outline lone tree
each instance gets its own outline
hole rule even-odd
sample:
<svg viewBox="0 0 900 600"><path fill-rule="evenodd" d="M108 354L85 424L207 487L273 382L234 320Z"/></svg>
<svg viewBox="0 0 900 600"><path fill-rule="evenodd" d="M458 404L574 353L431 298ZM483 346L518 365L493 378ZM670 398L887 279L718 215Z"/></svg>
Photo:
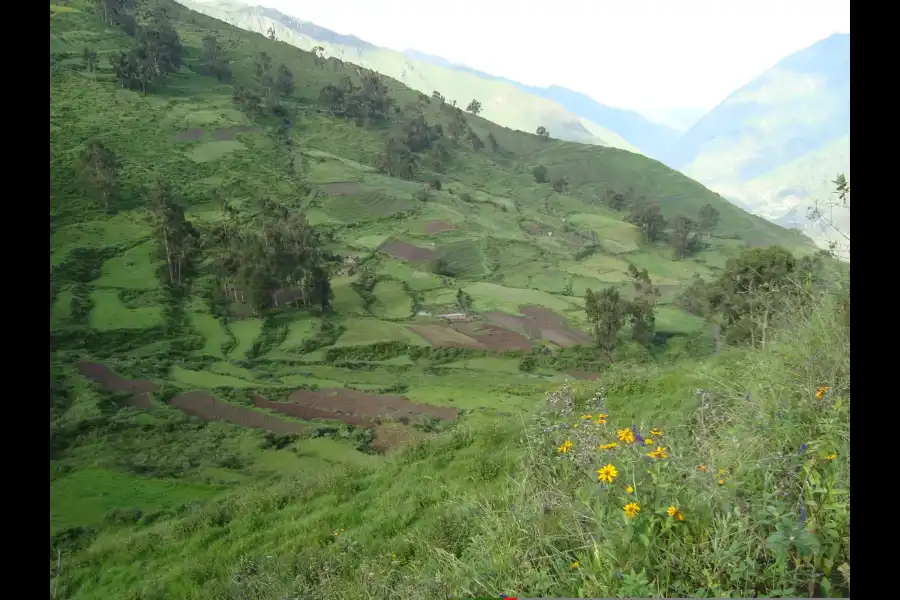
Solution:
<svg viewBox="0 0 900 600"><path fill-rule="evenodd" d="M718 223L720 218L719 212L710 204L707 204L702 207L699 213L699 227L701 232L708 235L714 230Z"/></svg>
<svg viewBox="0 0 900 600"><path fill-rule="evenodd" d="M534 178L537 183L546 183L548 180L548 171L546 167L542 165L539 165L533 168L532 173Z"/></svg>
<svg viewBox="0 0 900 600"><path fill-rule="evenodd" d="M482 107L481 103L477 100L473 99L466 108L465 110L474 115L478 115L481 111Z"/></svg>
<svg viewBox="0 0 900 600"><path fill-rule="evenodd" d="M275 41L277 40L276 33L274 27L275 26L270 26L267 30L267 38L271 41Z"/></svg>
<svg viewBox="0 0 900 600"><path fill-rule="evenodd" d="M620 332L628 315L628 305L621 297L617 289L608 286L595 295L589 288L586 292L585 307L587 319L591 323L593 336L598 348L602 350L610 361L612 361Z"/></svg>
<svg viewBox="0 0 900 600"><path fill-rule="evenodd" d="M462 312L467 316L469 316L472 306L473 302L471 296L459 288L456 297L456 301L457 305Z"/></svg>
<svg viewBox="0 0 900 600"><path fill-rule="evenodd" d="M103 205L104 211L108 211L110 201L118 188L118 172L119 162L114 152L98 140L91 140L81 153L78 163L80 175L91 192Z"/></svg>
<svg viewBox="0 0 900 600"><path fill-rule="evenodd" d="M634 264L629 264L628 272L636 293L635 299L628 303L628 317L632 326L632 338L643 346L648 347L652 344L655 334L656 299L660 294L659 290L653 285L647 269L638 269Z"/></svg>
<svg viewBox="0 0 900 600"><path fill-rule="evenodd" d="M500 148L499 143L493 134L494 133L488 133L488 144L490 148L491 152L495 153L499 152Z"/></svg>
<svg viewBox="0 0 900 600"><path fill-rule="evenodd" d="M230 79L231 75L231 71L229 67L222 48L217 37L214 33L209 33L202 39L202 47L204 59L203 69L206 74L213 76L220 81L226 81Z"/></svg>
<svg viewBox="0 0 900 600"><path fill-rule="evenodd" d="M558 193L562 193L566 191L569 183L567 178L562 176L554 178L551 184L553 190Z"/></svg>
<svg viewBox="0 0 900 600"><path fill-rule="evenodd" d="M719 316L722 328L729 341L748 341L753 346L766 344L768 327L773 317L784 308L784 300L799 291L797 262L789 251L779 246L745 249L738 257L729 259L720 277L709 286L708 299L710 311Z"/></svg>
<svg viewBox="0 0 900 600"><path fill-rule="evenodd" d="M185 219L183 208L175 202L169 185L160 179L147 193L147 202L150 224L166 262L169 282L178 286L182 286L199 246L198 235L191 223Z"/></svg>
<svg viewBox="0 0 900 600"><path fill-rule="evenodd" d="M699 250L702 245L702 234L700 224L683 215L678 215L671 222L671 231L668 238L670 243L674 249L675 258L681 259Z"/></svg>
<svg viewBox="0 0 900 600"><path fill-rule="evenodd" d="M549 139L549 131L543 126L539 126L536 131L536 134L540 137L545 139Z"/></svg>
<svg viewBox="0 0 900 600"><path fill-rule="evenodd" d="M658 203L649 201L644 201L632 208L631 213L627 216L627 221L635 225L642 231L649 242L652 243L660 239L666 227L667 223L661 212L661 209Z"/></svg>
<svg viewBox="0 0 900 600"><path fill-rule="evenodd" d="M293 74L287 66L282 63L280 63L275 78L274 85L276 92L283 98L287 98L293 95L295 88Z"/></svg>
<svg viewBox="0 0 900 600"><path fill-rule="evenodd" d="M627 208L628 204L627 196L612 189L607 189L603 198L603 202L613 210L617 211L621 211Z"/></svg>
<svg viewBox="0 0 900 600"><path fill-rule="evenodd" d="M83 50L82 56L84 69L96 77L96 70L98 63L98 56L95 50L86 46Z"/></svg>
<svg viewBox="0 0 900 600"><path fill-rule="evenodd" d="M432 98L443 104L446 103L446 99L439 91L435 90L432 93Z"/></svg>

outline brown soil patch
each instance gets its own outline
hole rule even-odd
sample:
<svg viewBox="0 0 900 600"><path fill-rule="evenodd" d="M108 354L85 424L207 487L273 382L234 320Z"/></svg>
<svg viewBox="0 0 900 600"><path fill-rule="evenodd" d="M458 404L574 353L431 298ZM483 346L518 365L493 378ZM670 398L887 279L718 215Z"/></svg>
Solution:
<svg viewBox="0 0 900 600"><path fill-rule="evenodd" d="M491 350L499 352L511 350L530 350L532 346L530 340L521 334L510 331L494 325L481 323L459 323L452 325L454 329L473 338Z"/></svg>
<svg viewBox="0 0 900 600"><path fill-rule="evenodd" d="M342 182L333 182L321 184L322 189L326 194L336 196L349 196L363 194L363 188L357 181L344 181Z"/></svg>
<svg viewBox="0 0 900 600"><path fill-rule="evenodd" d="M595 381L600 379L600 373L596 372L592 372L575 370L569 370L564 372L577 379L586 380L595 380Z"/></svg>
<svg viewBox="0 0 900 600"><path fill-rule="evenodd" d="M483 314L490 322L504 328L522 332L533 339L541 337L541 328L532 320L526 317L517 315L510 315L506 313L498 312L488 312Z"/></svg>
<svg viewBox="0 0 900 600"><path fill-rule="evenodd" d="M549 226L539 223L531 221L522 221L521 224L521 229L525 232L532 235L545 235L552 230Z"/></svg>
<svg viewBox="0 0 900 600"><path fill-rule="evenodd" d="M245 133L249 133L259 131L259 128L252 126L245 126L233 126L220 128L213 131L213 139L217 141L225 141L234 140L238 134Z"/></svg>
<svg viewBox="0 0 900 600"><path fill-rule="evenodd" d="M454 230L455 226L449 222L440 220L430 221L425 224L425 228L427 233L431 234L435 234L440 233L446 231Z"/></svg>
<svg viewBox="0 0 900 600"><path fill-rule="evenodd" d="M437 256L437 252L433 250L420 248L411 244L390 238L379 245L377 250L403 260L419 262L429 261Z"/></svg>
<svg viewBox="0 0 900 600"><path fill-rule="evenodd" d="M339 421L362 428L372 428L376 426L372 421L350 415L344 415L334 412L300 405L293 403L271 402L260 396L257 396L254 400L254 405L261 408L265 408L279 412L298 419L307 420L313 420L320 419L334 421Z"/></svg>
<svg viewBox="0 0 900 600"><path fill-rule="evenodd" d="M432 416L440 419L451 420L458 416L458 409L446 407L438 407L410 402L406 396L378 395L342 388L328 388L316 391L298 390L291 394L287 400L298 405L322 410L343 415L367 419L373 419L379 417L390 417L400 420L414 420L421 416Z"/></svg>
<svg viewBox="0 0 900 600"><path fill-rule="evenodd" d="M540 326L543 338L561 345L581 345L593 343L592 337L587 333L568 325L564 317L544 307L530 306L520 306L520 312L534 321ZM553 339L544 336L546 331L553 331Z"/></svg>
<svg viewBox="0 0 900 600"><path fill-rule="evenodd" d="M376 452L384 454L401 448L424 438L425 434L419 430L404 426L398 423L386 423L375 427L376 436L371 445Z"/></svg>
<svg viewBox="0 0 900 600"><path fill-rule="evenodd" d="M204 136L205 132L203 129L198 128L194 128L179 132L174 137L175 142L188 142L195 141L199 139Z"/></svg>
<svg viewBox="0 0 900 600"><path fill-rule="evenodd" d="M126 404L141 408L148 408L153 405L147 392L155 392L160 390L160 386L153 382L146 380L132 380L123 378L113 372L105 365L89 361L82 361L77 364L77 369L81 375L100 384L102 389L109 392L132 392L133 394Z"/></svg>
<svg viewBox="0 0 900 600"><path fill-rule="evenodd" d="M279 434L298 434L308 429L303 424L286 421L273 416L244 407L220 401L207 392L201 391L194 391L181 394L170 400L170 405L192 415L208 421L223 421L237 425L265 430Z"/></svg>
<svg viewBox="0 0 900 600"><path fill-rule="evenodd" d="M472 338L449 327L443 325L429 324L424 324L420 325L409 325L408 328L426 340L434 347L457 348L485 349L484 345Z"/></svg>

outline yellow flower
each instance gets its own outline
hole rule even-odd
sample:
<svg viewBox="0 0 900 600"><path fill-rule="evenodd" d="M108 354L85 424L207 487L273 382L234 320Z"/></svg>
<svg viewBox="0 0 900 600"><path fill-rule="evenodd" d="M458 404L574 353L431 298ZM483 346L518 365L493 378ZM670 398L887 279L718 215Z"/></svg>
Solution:
<svg viewBox="0 0 900 600"><path fill-rule="evenodd" d="M634 487L630 485L628 485L625 489L626 493L633 493L634 491Z"/></svg>
<svg viewBox="0 0 900 600"><path fill-rule="evenodd" d="M667 508L667 512L668 516L673 517L678 513L678 509L676 505L671 505Z"/></svg>
<svg viewBox="0 0 900 600"><path fill-rule="evenodd" d="M608 483L612 483L617 476L618 476L618 472L615 466L611 464L607 464L607 465L598 470L597 469L598 476L598 480L602 482Z"/></svg>
<svg viewBox="0 0 900 600"><path fill-rule="evenodd" d="M656 443L654 439L650 438L646 438L644 441L645 445L650 446L654 445Z"/></svg>
<svg viewBox="0 0 900 600"><path fill-rule="evenodd" d="M344 528L341 528L337 530L333 533L334 538L339 536L344 532Z"/></svg>
<svg viewBox="0 0 900 600"><path fill-rule="evenodd" d="M704 464L702 464L698 466L697 469L704 473L708 471L708 466Z"/></svg>
<svg viewBox="0 0 900 600"><path fill-rule="evenodd" d="M719 486L724 485L725 481L724 479L719 479L717 483L718 483Z"/></svg>
<svg viewBox="0 0 900 600"><path fill-rule="evenodd" d="M582 417L580 418L584 420L589 420L593 418L593 416L589 414L588 414L580 416Z"/></svg>
<svg viewBox="0 0 900 600"><path fill-rule="evenodd" d="M682 513L679 510L674 517L679 521L684 521L684 517Z"/></svg>
<svg viewBox="0 0 900 600"><path fill-rule="evenodd" d="M607 424L607 421L608 415L604 414L601 414L597 416L597 418L594 424L601 425Z"/></svg>
<svg viewBox="0 0 900 600"><path fill-rule="evenodd" d="M568 451L572 446L572 442L568 440L566 440L561 446L557 448L557 451L561 453L567 453Z"/></svg>
<svg viewBox="0 0 900 600"><path fill-rule="evenodd" d="M623 509L626 515L630 518L634 519L641 510L639 504L633 502L625 505Z"/></svg>
<svg viewBox="0 0 900 600"><path fill-rule="evenodd" d="M718 472L719 475L723 475L727 474L727 469L725 468L720 468Z"/></svg>
<svg viewBox="0 0 900 600"><path fill-rule="evenodd" d="M615 442L611 442L613 443L609 443L601 445L598 447L602 450L607 450L611 449L616 448L618 444Z"/></svg>
<svg viewBox="0 0 900 600"><path fill-rule="evenodd" d="M666 452L667 448L658 445L657 449L647 454L650 458L659 459L665 459L669 457Z"/></svg>
<svg viewBox="0 0 900 600"><path fill-rule="evenodd" d="M820 386L815 393L815 396L817 400L821 400L822 397L830 390L830 386Z"/></svg>
<svg viewBox="0 0 900 600"><path fill-rule="evenodd" d="M635 440L633 432L630 428L628 429L617 430L617 436L619 440L627 444L633 443Z"/></svg>
<svg viewBox="0 0 900 600"><path fill-rule="evenodd" d="M578 569L579 567L580 566L578 561L574 561L570 566L571 569Z"/></svg>
<svg viewBox="0 0 900 600"><path fill-rule="evenodd" d="M578 422L577 424L576 422L573 426L573 428L578 428L579 426Z"/></svg>
<svg viewBox="0 0 900 600"><path fill-rule="evenodd" d="M662 431L655 428L650 429L650 435L657 437L659 437L663 436L663 432Z"/></svg>
<svg viewBox="0 0 900 600"><path fill-rule="evenodd" d="M825 457L825 460L829 461L833 461L836 457L837 456L836 453L833 453Z"/></svg>

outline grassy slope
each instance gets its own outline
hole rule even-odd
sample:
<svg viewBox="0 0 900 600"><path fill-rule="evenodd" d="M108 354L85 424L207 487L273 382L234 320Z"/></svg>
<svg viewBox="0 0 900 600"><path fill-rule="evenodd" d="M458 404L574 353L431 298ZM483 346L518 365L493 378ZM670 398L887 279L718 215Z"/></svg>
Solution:
<svg viewBox="0 0 900 600"><path fill-rule="evenodd" d="M57 347L54 364L67 390L53 412L58 449L51 463L52 522L66 560L54 584L59 597L216 597L232 570L246 567L247 552L264 556L306 552L335 539L328 534L341 526L372 541L359 555L406 561L438 537L417 548L412 536L423 527L449 544L464 515L446 511L447 501L467 497L474 487L491 488L517 459L517 420L498 420L493 411L528 414L563 377L552 371L520 372L514 359L473 360L446 368L401 356L353 370L322 363L323 349L303 357L295 348L321 335L325 325L305 314L282 313L286 336L253 358L254 343L269 338L265 324L255 319L217 321L202 297L202 277L176 311L156 279L157 262L146 251L150 232L140 213L140 188L160 173L170 181L194 220L218 218L210 195L218 188L239 203L266 195L294 207L296 177L264 131L217 142L209 133L216 128L249 124L231 105L231 88L184 69L148 96L119 88L111 79L108 57L128 42L120 31L103 27L82 1L51 18L51 50L73 53L73 63L86 43L101 51L98 76L62 68L51 72L51 280L56 295L52 320ZM521 302L543 305L582 322L582 288L619 284L630 259L677 286L696 272L708 275L741 244L718 238L699 261L671 262L669 249L638 247L622 218L588 202L607 185L627 187L661 200L668 214L713 202L723 215L718 235L735 234L752 243L797 243L786 231L739 211L694 182L654 162L628 152L539 139L472 118L478 133L493 132L509 155L499 158L463 152L444 179L444 188L424 204L411 198L422 185L383 177L370 169L382 142L379 134L319 114L306 102L341 74L315 68L311 55L176 7L173 13L191 65L206 31L216 29L239 77L247 78L252 56L262 49L294 70L296 81L295 151L310 158L310 182L355 180L378 197L320 197L309 215L336 228L335 250L365 255L364 239L404 238L421 246L448 246L468 278L448 284L407 264L380 258L379 272L405 284L381 283L369 313L349 281L336 280L335 320L348 328L333 344L338 348L393 339L416 345L425 343L395 322L411 312L410 289L422 308L440 310L462 286L474 298L476 310L515 310ZM158 402L149 410L122 408L73 371L77 358L101 359L127 376L152 378L166 386L158 401L177 391L206 386L228 401L247 403L250 388L274 395L300 384L378 389L406 385L410 400L473 410L460 430L395 460L359 453L350 441L306 438L282 450L266 449L261 434L225 424L203 424ZM122 193L107 216L83 195L72 172L80 146L98 136L122 158ZM613 249L583 264L570 259L579 244L567 239L559 223L566 215L581 215ZM680 420L680 399L661 416L659 398L612 397L609 402L633 417ZM549 196L528 174L533 164L544 164L573 182L569 194ZM701 324L673 307L663 307L659 329L671 332L696 331ZM436 236L422 236L425 221L447 219L458 228ZM399 207L416 208L404 219L361 221L351 230L339 225L360 218L388 217ZM572 296L563 294L564 274L587 263L598 267L581 271ZM545 225L555 236L531 236L518 227L518 219ZM178 142L175 134L196 127L207 131L199 141ZM388 82L398 100L411 102L417 95L396 82ZM679 398L696 383L673 373ZM488 427L475 437L467 427Z"/></svg>

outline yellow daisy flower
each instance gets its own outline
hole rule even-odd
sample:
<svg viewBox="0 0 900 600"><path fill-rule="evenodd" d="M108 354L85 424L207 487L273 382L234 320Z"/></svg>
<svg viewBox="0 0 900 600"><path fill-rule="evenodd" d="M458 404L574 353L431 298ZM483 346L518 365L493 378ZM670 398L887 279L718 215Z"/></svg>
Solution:
<svg viewBox="0 0 900 600"><path fill-rule="evenodd" d="M568 451L572 446L573 445L571 441L567 440L561 445L561 446L557 448L557 451L561 453L567 453Z"/></svg>
<svg viewBox="0 0 900 600"><path fill-rule="evenodd" d="M659 437L663 436L663 432L662 431L655 428L650 429L650 435L657 437Z"/></svg>
<svg viewBox="0 0 900 600"><path fill-rule="evenodd" d="M582 417L580 418L584 420L589 420L593 418L593 416L589 414L588 414L580 416Z"/></svg>
<svg viewBox="0 0 900 600"><path fill-rule="evenodd" d="M627 485L625 489L626 493L630 493L629 494L634 492L634 487L630 485Z"/></svg>
<svg viewBox="0 0 900 600"><path fill-rule="evenodd" d="M658 445L657 449L647 454L650 458L657 459L664 459L668 458L668 454L666 452L667 448Z"/></svg>
<svg viewBox="0 0 900 600"><path fill-rule="evenodd" d="M619 440L627 444L633 443L635 440L633 431L629 427L628 429L617 430L617 436Z"/></svg>
<svg viewBox="0 0 900 600"><path fill-rule="evenodd" d="M725 484L725 480L723 479L719 479L717 483L720 485L720 486Z"/></svg>
<svg viewBox="0 0 900 600"><path fill-rule="evenodd" d="M837 456L836 453L833 453L825 457L825 460L829 461L833 461L836 457Z"/></svg>
<svg viewBox="0 0 900 600"><path fill-rule="evenodd" d="M639 504L634 502L626 504L622 509L629 518L635 518L640 511L641 510Z"/></svg>
<svg viewBox="0 0 900 600"><path fill-rule="evenodd" d="M599 425L603 425L607 424L608 420L607 422L608 415L602 414L597 416L597 420L596 418L595 424Z"/></svg>
<svg viewBox="0 0 900 600"><path fill-rule="evenodd" d="M704 464L702 464L697 467L697 468L699 471L704 472L704 473L708 471L708 466Z"/></svg>
<svg viewBox="0 0 900 600"><path fill-rule="evenodd" d="M677 512L676 513L675 518L679 521L684 521L684 517L682 513L679 511Z"/></svg>
<svg viewBox="0 0 900 600"><path fill-rule="evenodd" d="M602 450L607 450L611 449L616 448L618 444L615 442L611 442L613 443L609 443L601 445L598 447Z"/></svg>
<svg viewBox="0 0 900 600"><path fill-rule="evenodd" d="M678 513L678 509L676 505L671 505L667 508L667 512L668 516L673 517Z"/></svg>
<svg viewBox="0 0 900 600"><path fill-rule="evenodd" d="M598 480L605 483L611 483L617 478L618 472L615 466L611 464L607 464L607 465L598 470L597 469L598 476Z"/></svg>
<svg viewBox="0 0 900 600"><path fill-rule="evenodd" d="M654 439L650 438L646 438L644 441L645 445L650 446L654 445L656 443Z"/></svg>
<svg viewBox="0 0 900 600"><path fill-rule="evenodd" d="M575 561L570 565L570 569L577 569L580 567L579 562L580 561Z"/></svg>
<svg viewBox="0 0 900 600"><path fill-rule="evenodd" d="M830 390L830 386L820 386L815 393L815 396L817 400L821 400L824 395Z"/></svg>

